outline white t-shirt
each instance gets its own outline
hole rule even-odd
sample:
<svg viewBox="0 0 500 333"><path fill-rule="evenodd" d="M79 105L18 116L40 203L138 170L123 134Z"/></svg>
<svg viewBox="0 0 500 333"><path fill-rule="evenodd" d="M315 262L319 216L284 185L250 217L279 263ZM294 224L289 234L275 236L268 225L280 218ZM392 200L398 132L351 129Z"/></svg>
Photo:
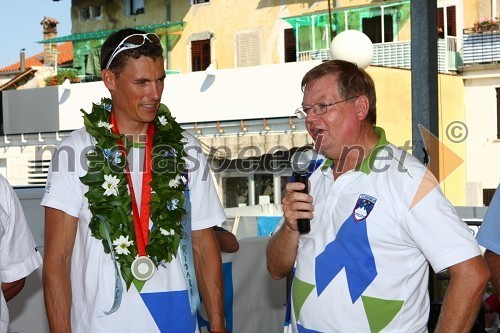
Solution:
<svg viewBox="0 0 500 333"><path fill-rule="evenodd" d="M292 286L291 319L290 327L293 332L379 332L426 332L429 314L428 281L428 261L436 272L481 254L478 246L468 227L456 214L454 208L435 185L433 177L424 177L427 169L411 155L388 143L382 133L380 145L384 146L368 171L362 167L360 171L347 172L334 180L331 168L319 168L312 172L310 193L313 197L314 217L311 221L311 232L300 237L295 273Z"/></svg>
<svg viewBox="0 0 500 333"><path fill-rule="evenodd" d="M171 262L158 269L150 280L141 287L132 284L128 291L124 290L120 308L109 316L102 313L111 309L114 300L115 270L110 254L105 254L101 241L92 237L88 225L91 218L87 199L84 195L88 189L78 178L86 174L87 162L85 154L93 148L94 139L83 128L74 132L58 146L59 156L52 161L45 193L41 205L55 208L79 219L78 228L72 256L71 280L72 284L72 307L71 316L73 332L107 332L198 332L196 317L191 315L188 294L180 263L179 256ZM212 182L211 175L198 140L184 131L187 141L185 148L187 155L188 175L192 213L192 230L198 230L211 227L225 220L225 215ZM130 167L139 208L142 173L138 170L143 162L137 163L134 157L140 149L134 149L128 156L134 159Z"/></svg>
<svg viewBox="0 0 500 333"><path fill-rule="evenodd" d="M20 203L17 196L12 188L5 178L0 175L0 284L14 282L27 276L40 266L42 262L41 256L37 250L35 242L28 226ZM9 315L7 305L3 294L0 288L0 333L7 332L9 320Z"/></svg>

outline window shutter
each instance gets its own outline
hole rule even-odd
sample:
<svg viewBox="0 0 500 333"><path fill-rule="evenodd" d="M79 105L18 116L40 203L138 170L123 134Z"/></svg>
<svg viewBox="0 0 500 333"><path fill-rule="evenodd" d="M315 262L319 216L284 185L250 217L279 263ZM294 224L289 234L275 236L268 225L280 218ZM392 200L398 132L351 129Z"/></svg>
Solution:
<svg viewBox="0 0 500 333"><path fill-rule="evenodd" d="M438 8L438 38L444 38L444 19L443 8Z"/></svg>
<svg viewBox="0 0 500 333"><path fill-rule="evenodd" d="M192 41L191 44L191 57L192 71L202 71L206 69L210 65L211 61L211 55L210 40L206 40Z"/></svg>
<svg viewBox="0 0 500 333"><path fill-rule="evenodd" d="M284 30L284 50L285 62L296 62L297 60L296 39L293 28L289 28Z"/></svg>
<svg viewBox="0 0 500 333"><path fill-rule="evenodd" d="M202 70L205 70L211 63L211 55L210 40L205 40L201 44L202 62L201 60L202 66Z"/></svg>
<svg viewBox="0 0 500 333"><path fill-rule="evenodd" d="M456 36L456 8L455 6L451 6L447 8L447 23L448 35L451 36Z"/></svg>
<svg viewBox="0 0 500 333"><path fill-rule="evenodd" d="M391 15L385 15L384 18L384 42L391 42L394 40L393 33L393 16Z"/></svg>
<svg viewBox="0 0 500 333"><path fill-rule="evenodd" d="M448 7L447 8L447 32L448 36L456 36L456 7L454 6L450 6ZM444 38L444 15L443 8L438 8L438 34L439 38Z"/></svg>
<svg viewBox="0 0 500 333"><path fill-rule="evenodd" d="M261 51L260 46L260 36L259 32L253 32L249 33L242 33L237 35L237 67L243 67L259 65L261 64L260 55Z"/></svg>
<svg viewBox="0 0 500 333"><path fill-rule="evenodd" d="M489 206L491 202L493 197L496 190L495 188L491 189L483 189L483 202L484 206Z"/></svg>
<svg viewBox="0 0 500 333"><path fill-rule="evenodd" d="M377 16L370 18L362 18L362 30L370 39L374 43L381 43L382 41L381 35L382 31L381 24L381 16ZM392 15L384 15L384 42L393 42L393 19Z"/></svg>

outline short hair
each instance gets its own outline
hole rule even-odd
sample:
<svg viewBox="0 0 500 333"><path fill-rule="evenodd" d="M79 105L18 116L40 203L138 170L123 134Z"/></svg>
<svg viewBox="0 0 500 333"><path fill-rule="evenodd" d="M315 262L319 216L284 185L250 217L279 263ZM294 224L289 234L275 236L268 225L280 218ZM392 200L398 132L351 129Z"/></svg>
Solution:
<svg viewBox="0 0 500 333"><path fill-rule="evenodd" d="M128 58L130 57L137 59L142 56L150 57L150 58L155 59L163 56L163 49L161 45L147 41L139 47L125 50L116 55L110 64L109 69L118 76L120 74L124 67ZM111 34L102 45L101 50L100 62L101 70L106 68L106 66L111 56L121 42L130 35L137 34L146 34L146 31L136 29L126 28L117 31Z"/></svg>
<svg viewBox="0 0 500 333"><path fill-rule="evenodd" d="M358 95L365 95L369 101L369 109L365 121L372 125L376 125L376 94L374 82L370 75L364 70L360 68L354 63L342 60L329 60L331 61L326 61L315 67L306 73L302 80L301 85L303 91L311 84L323 77L329 75L337 75L338 91L340 95L344 99Z"/></svg>

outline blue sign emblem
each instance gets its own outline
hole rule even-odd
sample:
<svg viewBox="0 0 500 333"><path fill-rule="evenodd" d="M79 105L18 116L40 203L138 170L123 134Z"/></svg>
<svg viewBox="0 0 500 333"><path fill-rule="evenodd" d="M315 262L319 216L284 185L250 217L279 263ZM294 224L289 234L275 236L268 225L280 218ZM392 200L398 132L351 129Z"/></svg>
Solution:
<svg viewBox="0 0 500 333"><path fill-rule="evenodd" d="M362 220L366 219L372 210L374 206L377 199L366 194L361 194L358 199L356 204L353 210L353 216L356 222L362 221Z"/></svg>

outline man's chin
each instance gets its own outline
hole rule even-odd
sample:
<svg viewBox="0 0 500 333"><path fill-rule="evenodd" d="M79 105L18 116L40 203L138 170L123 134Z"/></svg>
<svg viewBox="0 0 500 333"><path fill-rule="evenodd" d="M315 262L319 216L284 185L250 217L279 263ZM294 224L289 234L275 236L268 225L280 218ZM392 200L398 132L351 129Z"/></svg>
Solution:
<svg viewBox="0 0 500 333"><path fill-rule="evenodd" d="M322 140L320 139L316 139L314 142L314 146L315 150L317 150L319 152L323 153L323 149L324 149Z"/></svg>

